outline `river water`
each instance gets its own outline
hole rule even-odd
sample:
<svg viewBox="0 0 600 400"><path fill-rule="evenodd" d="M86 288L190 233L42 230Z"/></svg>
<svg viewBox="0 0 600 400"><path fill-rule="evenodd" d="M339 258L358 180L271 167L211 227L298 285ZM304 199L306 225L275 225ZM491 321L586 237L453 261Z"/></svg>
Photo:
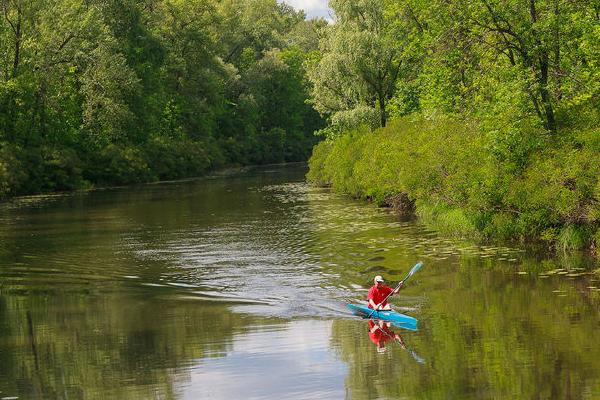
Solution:
<svg viewBox="0 0 600 400"><path fill-rule="evenodd" d="M555 257L544 251L442 239L412 219L358 200L345 198L304 183L305 165L265 167L243 173L196 180L16 199L0 206L0 399L600 399L600 290L594 262L581 255ZM397 310L418 319L418 329L383 328L399 336L379 350L369 334L370 323L350 313L346 303L363 303L374 275L382 275L392 287L420 260L424 265L390 301Z"/></svg>

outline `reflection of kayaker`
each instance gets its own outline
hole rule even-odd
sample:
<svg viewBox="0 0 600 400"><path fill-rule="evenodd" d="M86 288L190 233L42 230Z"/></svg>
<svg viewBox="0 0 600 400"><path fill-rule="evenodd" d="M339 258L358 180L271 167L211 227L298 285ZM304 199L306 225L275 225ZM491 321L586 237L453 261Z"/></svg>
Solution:
<svg viewBox="0 0 600 400"><path fill-rule="evenodd" d="M400 345L405 349L406 347L400 335L399 335L394 332L389 330L391 323L380 320L378 321L368 320L369 328L369 336L371 340L377 347L377 352L382 353L386 351L386 343L393 339L397 340Z"/></svg>
<svg viewBox="0 0 600 400"><path fill-rule="evenodd" d="M408 348L406 346L401 336L389 330L391 323L380 320L378 321L369 320L369 338L376 344L378 353L384 353L386 350L385 343L393 339L404 349L410 353L416 361L422 364L426 363L424 359L418 356L415 352Z"/></svg>

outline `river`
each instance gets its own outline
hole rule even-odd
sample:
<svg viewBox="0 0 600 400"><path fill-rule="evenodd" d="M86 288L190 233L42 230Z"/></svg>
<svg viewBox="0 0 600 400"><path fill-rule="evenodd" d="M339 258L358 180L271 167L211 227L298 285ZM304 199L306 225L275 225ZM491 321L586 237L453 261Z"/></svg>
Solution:
<svg viewBox="0 0 600 400"><path fill-rule="evenodd" d="M600 288L594 262L583 255L554 256L545 251L444 239L412 219L362 201L346 198L304 183L305 165L263 167L242 173L192 180L47 196L23 197L0 205L0 399L600 399ZM380 352L370 336L368 322L352 314L345 304L362 303L375 275L382 275L392 287L420 260L424 264L391 301L395 309L418 319L418 329L388 328L400 339L387 341Z"/></svg>

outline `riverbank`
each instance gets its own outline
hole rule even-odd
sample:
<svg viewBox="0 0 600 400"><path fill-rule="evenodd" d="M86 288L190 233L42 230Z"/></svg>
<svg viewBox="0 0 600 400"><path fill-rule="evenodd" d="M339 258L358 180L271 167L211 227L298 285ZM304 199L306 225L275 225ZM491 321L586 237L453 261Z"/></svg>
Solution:
<svg viewBox="0 0 600 400"><path fill-rule="evenodd" d="M152 179L133 182L117 183L109 184L111 183L92 185L88 182L86 185L60 190L52 190L28 194L10 195L0 196L0 204L15 201L22 201L25 199L30 199L49 198L55 196L62 196L76 193L109 190L121 188L133 187L141 185L158 185L167 184L175 182L181 183L194 181L204 179L212 179L237 176L256 170L265 169L273 166L280 167L292 167L301 165L307 167L307 161L298 161L296 162L250 165L230 165L204 171L199 171L196 175L186 176L180 178L168 179Z"/></svg>
<svg viewBox="0 0 600 400"><path fill-rule="evenodd" d="M308 181L316 185L331 186L332 190L359 198L369 199L380 205L390 203L401 207L414 206L414 211L423 221L444 235L476 238L526 241L539 240L558 250L585 249L595 252L600 242L600 205L597 199L600 192L600 162L599 157L600 137L598 128L566 131L551 136L533 127L524 127L518 132L497 132L472 123L449 121L429 121L407 117L392 122L386 127L370 132L350 132L317 145L309 162Z"/></svg>
<svg viewBox="0 0 600 400"><path fill-rule="evenodd" d="M257 147L251 156L248 150L238 149L234 157L224 141L185 141L152 139L140 144L110 144L92 149L84 148L75 148L63 145L46 143L26 148L0 141L0 200L29 195L43 195L81 190L185 179L192 179L209 175L241 170L257 165L265 165L286 162L306 162L312 147L317 141L311 133L312 139L302 143L303 151L296 154L286 153L282 147L280 154L272 153L268 156L263 157L261 152L269 153L268 144ZM301 146L297 143L288 143L288 146Z"/></svg>

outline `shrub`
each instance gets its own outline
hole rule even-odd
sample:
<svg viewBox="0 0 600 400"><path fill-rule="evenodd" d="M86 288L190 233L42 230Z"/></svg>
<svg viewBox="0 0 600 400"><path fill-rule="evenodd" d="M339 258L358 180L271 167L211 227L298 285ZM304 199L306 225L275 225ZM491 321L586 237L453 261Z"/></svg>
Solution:
<svg viewBox="0 0 600 400"><path fill-rule="evenodd" d="M93 154L83 175L91 182L104 185L109 184L126 184L144 182L156 179L143 156L142 150L129 145L122 145L110 144Z"/></svg>
<svg viewBox="0 0 600 400"><path fill-rule="evenodd" d="M561 136L549 138L534 125L524 122L507 133L500 130L486 131L474 124L452 121L429 121L404 117L390 122L386 128L373 131L349 132L317 145L309 162L308 180L318 185L331 184L333 190L383 203L386 198L400 195L412 202L416 200L416 209L419 216L431 226L449 235L496 237L507 239L543 239L563 249L586 247L599 241L591 228L600 224L600 129L561 132Z"/></svg>
<svg viewBox="0 0 600 400"><path fill-rule="evenodd" d="M179 179L189 177L194 177L202 175L212 166L213 160L219 158L220 153L213 147L209 153L204 143L196 142L185 143L164 138L156 138L149 141L144 152L144 156L147 161L148 167L154 176L161 180L172 179ZM212 157L208 156L212 153Z"/></svg>

